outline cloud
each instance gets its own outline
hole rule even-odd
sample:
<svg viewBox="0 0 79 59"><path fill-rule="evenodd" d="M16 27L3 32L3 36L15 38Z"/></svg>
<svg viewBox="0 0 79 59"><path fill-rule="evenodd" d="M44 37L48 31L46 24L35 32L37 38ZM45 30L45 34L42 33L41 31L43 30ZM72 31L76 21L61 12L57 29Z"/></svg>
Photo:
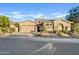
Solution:
<svg viewBox="0 0 79 59"><path fill-rule="evenodd" d="M54 13L52 14L53 18L65 18L66 15L68 15L68 13Z"/></svg>
<svg viewBox="0 0 79 59"><path fill-rule="evenodd" d="M20 19L29 17L36 18L48 18L43 14L23 14L22 12L18 12L14 11L11 13L13 14L8 17L16 18Z"/></svg>
<svg viewBox="0 0 79 59"><path fill-rule="evenodd" d="M18 19L22 18L26 16L25 14L21 14L21 12L18 12L14 11L13 10L12 15L8 16L14 18L18 18Z"/></svg>
<svg viewBox="0 0 79 59"><path fill-rule="evenodd" d="M44 19L50 19L63 18L67 15L69 14L67 13L62 13L64 12L58 13L54 13L46 14L42 13L34 14L26 14L20 11L11 11L13 12L5 13L7 12L3 13L0 13L0 15L4 15L7 16L14 21L22 21L28 19L43 18Z"/></svg>
<svg viewBox="0 0 79 59"><path fill-rule="evenodd" d="M45 18L46 19L48 17L44 15L46 14L34 14L33 17L36 18Z"/></svg>
<svg viewBox="0 0 79 59"><path fill-rule="evenodd" d="M4 15L5 14L0 12L0 15Z"/></svg>
<svg viewBox="0 0 79 59"><path fill-rule="evenodd" d="M11 15L8 16L13 19L17 19L17 21L22 21L27 19L43 18L43 19L56 19L56 18L65 18L66 15L68 15L68 13L52 13L52 14L46 15L46 14L40 13L40 14L25 14L21 12L16 12L16 11L13 11ZM16 21L16 20L15 21Z"/></svg>

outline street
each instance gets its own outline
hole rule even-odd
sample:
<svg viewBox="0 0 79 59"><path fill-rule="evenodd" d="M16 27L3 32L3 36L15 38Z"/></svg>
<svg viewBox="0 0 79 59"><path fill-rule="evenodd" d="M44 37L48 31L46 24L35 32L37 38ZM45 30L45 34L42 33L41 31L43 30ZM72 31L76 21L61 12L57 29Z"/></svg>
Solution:
<svg viewBox="0 0 79 59"><path fill-rule="evenodd" d="M35 37L31 37L16 35L14 36L13 34L12 36L2 37L0 37L0 55L78 55L79 53L79 46L78 42L76 43L71 43L67 42L69 43L64 42L66 43L57 42L53 41L55 42L50 42L50 40L51 39L47 38L49 41L45 41L44 42L45 38L38 37L37 39L37 36L35 40ZM59 38L53 38L57 40Z"/></svg>
<svg viewBox="0 0 79 59"><path fill-rule="evenodd" d="M46 55L51 54L52 46L53 48L52 43L48 43L36 41L33 41L29 40L26 36L26 39L20 37L25 37L23 36L10 36L8 37L0 37L0 54L3 55L24 55L37 54L45 54ZM44 46L44 47L43 48L43 46ZM41 48L41 49L40 50L40 48ZM39 50L39 51L38 52L38 50ZM37 52L36 53L36 51L37 51ZM41 52L40 53L40 51L41 51ZM42 51L43 51L43 52L42 53Z"/></svg>

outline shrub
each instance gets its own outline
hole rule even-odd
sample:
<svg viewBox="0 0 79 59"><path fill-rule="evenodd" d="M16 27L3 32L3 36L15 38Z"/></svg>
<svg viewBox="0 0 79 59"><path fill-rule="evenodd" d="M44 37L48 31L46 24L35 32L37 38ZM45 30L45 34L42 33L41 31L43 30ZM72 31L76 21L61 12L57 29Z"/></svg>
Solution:
<svg viewBox="0 0 79 59"><path fill-rule="evenodd" d="M70 32L67 30L65 30L61 31L67 34Z"/></svg>
<svg viewBox="0 0 79 59"><path fill-rule="evenodd" d="M72 32L79 32L79 23L75 23L72 27Z"/></svg>
<svg viewBox="0 0 79 59"><path fill-rule="evenodd" d="M53 30L49 31L47 32L49 33L53 33Z"/></svg>
<svg viewBox="0 0 79 59"><path fill-rule="evenodd" d="M41 25L40 30L42 33L45 29L45 27L43 26L42 27Z"/></svg>
<svg viewBox="0 0 79 59"><path fill-rule="evenodd" d="M58 32L58 35L61 36L65 33L64 32L60 32L62 31Z"/></svg>
<svg viewBox="0 0 79 59"><path fill-rule="evenodd" d="M2 28L1 30L3 33L7 33L8 32L6 28Z"/></svg>
<svg viewBox="0 0 79 59"><path fill-rule="evenodd" d="M11 33L15 31L15 28L10 28L9 31L9 33Z"/></svg>
<svg viewBox="0 0 79 59"><path fill-rule="evenodd" d="M34 32L36 31L31 31L31 33Z"/></svg>
<svg viewBox="0 0 79 59"><path fill-rule="evenodd" d="M41 32L37 32L39 33L36 33L36 36L41 36Z"/></svg>
<svg viewBox="0 0 79 59"><path fill-rule="evenodd" d="M53 33L56 33L56 31L53 31Z"/></svg>
<svg viewBox="0 0 79 59"><path fill-rule="evenodd" d="M63 32L61 30L55 30L54 33L56 33Z"/></svg>

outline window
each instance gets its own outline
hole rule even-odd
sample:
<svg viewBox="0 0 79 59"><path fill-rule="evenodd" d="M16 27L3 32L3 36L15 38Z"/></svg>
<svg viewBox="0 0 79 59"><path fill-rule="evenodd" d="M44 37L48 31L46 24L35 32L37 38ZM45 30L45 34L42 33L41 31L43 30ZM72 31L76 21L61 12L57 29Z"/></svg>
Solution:
<svg viewBox="0 0 79 59"><path fill-rule="evenodd" d="M66 25L65 29L67 30L68 28Z"/></svg>
<svg viewBox="0 0 79 59"><path fill-rule="evenodd" d="M49 26L49 24L46 24L46 26Z"/></svg>
<svg viewBox="0 0 79 59"><path fill-rule="evenodd" d="M52 24L49 25L52 26Z"/></svg>
<svg viewBox="0 0 79 59"><path fill-rule="evenodd" d="M39 23L40 23L40 22L39 21Z"/></svg>

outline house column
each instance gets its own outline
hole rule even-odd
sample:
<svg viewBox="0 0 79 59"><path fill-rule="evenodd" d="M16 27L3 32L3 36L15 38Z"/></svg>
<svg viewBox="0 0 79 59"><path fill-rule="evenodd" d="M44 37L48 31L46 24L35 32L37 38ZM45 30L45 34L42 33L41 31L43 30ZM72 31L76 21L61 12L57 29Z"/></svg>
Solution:
<svg viewBox="0 0 79 59"><path fill-rule="evenodd" d="M37 32L37 25L34 25L34 31Z"/></svg>

